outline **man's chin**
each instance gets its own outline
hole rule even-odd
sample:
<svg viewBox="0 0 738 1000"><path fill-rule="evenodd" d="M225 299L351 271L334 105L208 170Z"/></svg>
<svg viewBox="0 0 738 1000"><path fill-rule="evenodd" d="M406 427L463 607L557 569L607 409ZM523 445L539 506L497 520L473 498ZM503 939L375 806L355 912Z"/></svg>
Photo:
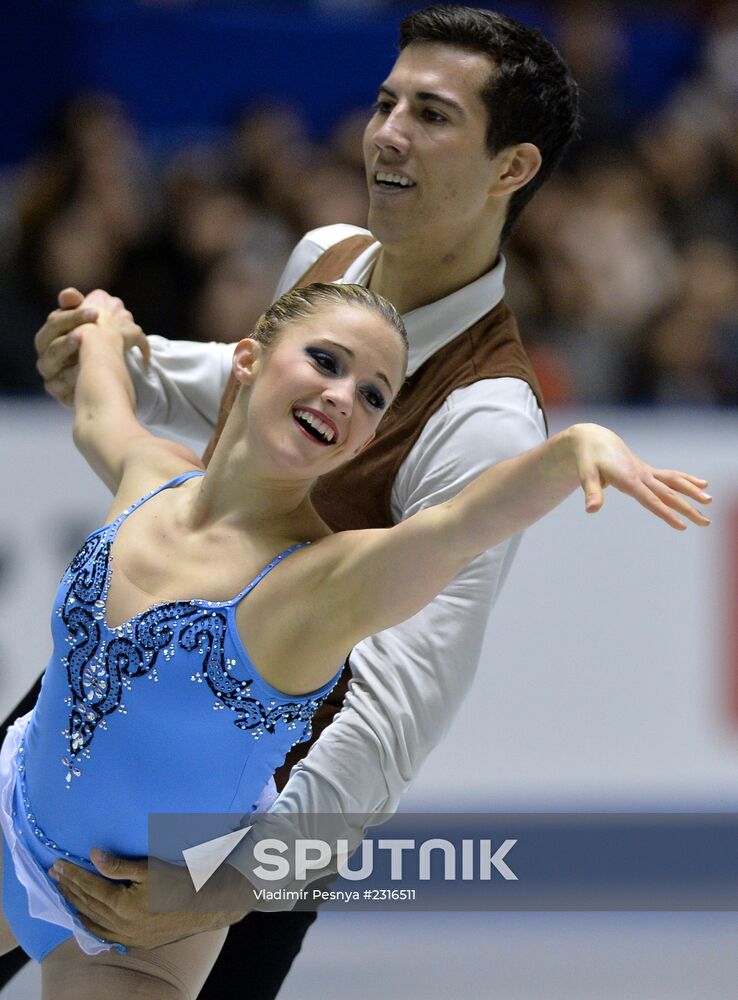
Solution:
<svg viewBox="0 0 738 1000"><path fill-rule="evenodd" d="M378 199L376 203L370 202L367 227L377 240L384 246L388 248L395 243L405 243L418 237L415 213L406 211L402 206L382 203Z"/></svg>

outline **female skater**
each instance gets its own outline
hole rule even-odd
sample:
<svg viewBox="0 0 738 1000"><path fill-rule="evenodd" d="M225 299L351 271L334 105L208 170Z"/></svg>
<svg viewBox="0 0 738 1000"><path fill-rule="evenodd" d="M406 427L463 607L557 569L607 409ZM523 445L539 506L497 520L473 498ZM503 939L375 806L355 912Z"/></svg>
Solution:
<svg viewBox="0 0 738 1000"><path fill-rule="evenodd" d="M313 480L356 455L369 441L403 381L407 347L401 320L390 305L360 286L314 285L278 299L234 353L234 372L241 389L206 473L196 455L180 445L154 437L138 424L125 362L122 313L100 292L92 303L108 322L81 328L80 372L75 399L75 440L88 461L116 495L105 526L88 537L62 579L52 618L54 649L35 711L11 729L0 760L0 816L3 828L3 943L6 949L18 941L44 968L44 997L71 997L70 975L55 977L60 961L73 966L93 996L130 996L128 972L139 969L138 996L196 996L226 933L212 931L151 951L112 952L78 923L45 873L60 857L88 866L93 844L125 857L145 855L148 812L250 812L291 745L309 735L310 716L337 677L336 670L355 642L415 614L477 554L539 519L582 483L590 512L600 508L604 486L612 484L678 529L686 526L680 514L698 524L710 523L685 498L707 503L703 481L679 472L654 470L634 456L615 434L591 424L572 427L533 451L487 470L453 500L426 510L392 528L331 534L309 502Z"/></svg>

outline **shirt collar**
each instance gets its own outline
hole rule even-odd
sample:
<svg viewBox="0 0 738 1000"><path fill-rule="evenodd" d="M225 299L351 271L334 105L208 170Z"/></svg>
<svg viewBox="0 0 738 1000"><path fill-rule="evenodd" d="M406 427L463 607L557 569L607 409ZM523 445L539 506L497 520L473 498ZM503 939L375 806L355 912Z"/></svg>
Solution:
<svg viewBox="0 0 738 1000"><path fill-rule="evenodd" d="M506 264L504 257L500 255L495 266L479 278L445 297L409 312L403 315L409 342L408 375L412 375L427 359L475 323L498 304L504 296L504 279ZM380 250L380 245L377 241L364 250L349 267L339 282L368 285L372 270Z"/></svg>

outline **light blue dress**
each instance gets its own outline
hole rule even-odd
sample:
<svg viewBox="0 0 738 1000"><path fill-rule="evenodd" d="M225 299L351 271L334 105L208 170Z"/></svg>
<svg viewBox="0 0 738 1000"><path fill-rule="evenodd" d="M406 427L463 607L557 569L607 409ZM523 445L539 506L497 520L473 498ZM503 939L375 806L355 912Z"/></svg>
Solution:
<svg viewBox="0 0 738 1000"><path fill-rule="evenodd" d="M126 857L147 856L147 816L153 812L252 812L264 788L293 745L310 737L312 715L340 677L340 670L322 689L303 696L283 695L259 676L239 636L235 618L237 605L278 563L308 542L295 545L279 554L233 599L223 602L192 600L157 604L114 630L106 623L105 606L111 573L111 548L121 524L153 495L203 473L190 472L164 484L87 538L62 578L52 614L53 652L45 674L39 699L24 731L16 731L14 745L5 747L5 807L3 811L3 909L20 945L37 961L74 932L85 951L101 950L92 936L87 948L77 920L71 929L30 915L29 910L49 915L48 903L62 900L46 873L57 858L67 859L95 871L89 860L92 846ZM71 908L62 903L68 921Z"/></svg>

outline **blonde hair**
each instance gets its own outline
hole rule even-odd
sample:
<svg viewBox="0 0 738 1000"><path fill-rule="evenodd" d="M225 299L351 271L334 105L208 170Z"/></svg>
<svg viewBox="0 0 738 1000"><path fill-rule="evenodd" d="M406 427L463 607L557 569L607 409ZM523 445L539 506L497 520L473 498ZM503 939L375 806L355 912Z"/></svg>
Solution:
<svg viewBox="0 0 738 1000"><path fill-rule="evenodd" d="M362 307L376 314L395 330L403 344L406 358L408 347L407 333L401 316L389 301L366 288L356 284L340 284L315 283L287 292L274 302L257 321L250 337L267 347L273 343L281 330L295 320L309 317L319 310L322 306L340 304Z"/></svg>

